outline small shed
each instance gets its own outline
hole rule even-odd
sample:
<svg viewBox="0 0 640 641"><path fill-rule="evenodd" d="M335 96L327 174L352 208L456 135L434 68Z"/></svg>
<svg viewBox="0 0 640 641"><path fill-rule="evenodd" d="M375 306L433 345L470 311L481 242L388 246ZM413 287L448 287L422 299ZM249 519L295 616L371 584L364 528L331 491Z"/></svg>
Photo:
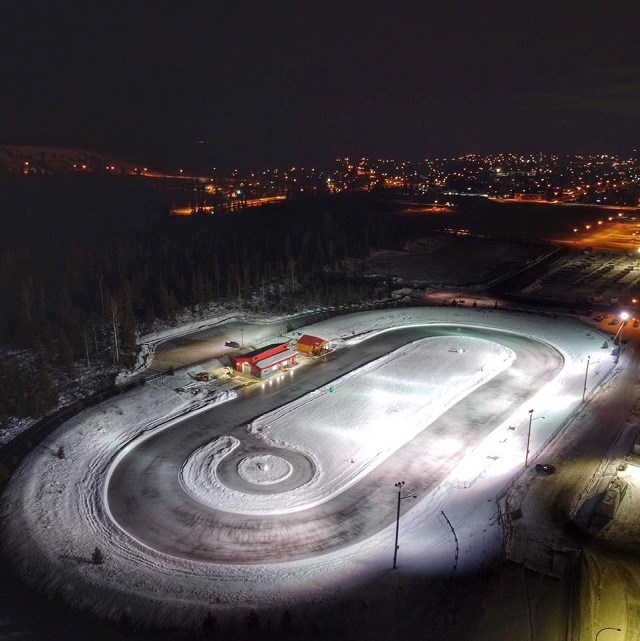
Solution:
<svg viewBox="0 0 640 641"><path fill-rule="evenodd" d="M313 356L318 354L322 351L327 349L328 345L328 341L324 339L310 335L303 334L297 342L297 350L301 353Z"/></svg>

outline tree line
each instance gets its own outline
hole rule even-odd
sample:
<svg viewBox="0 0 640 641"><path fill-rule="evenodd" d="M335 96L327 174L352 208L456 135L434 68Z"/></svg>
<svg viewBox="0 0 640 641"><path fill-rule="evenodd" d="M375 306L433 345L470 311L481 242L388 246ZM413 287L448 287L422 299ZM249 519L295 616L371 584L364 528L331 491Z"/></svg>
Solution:
<svg viewBox="0 0 640 641"><path fill-rule="evenodd" d="M79 361L116 355L126 365L135 359L136 331L151 327L157 318L173 321L184 308L194 308L214 302L245 301L284 312L306 304L342 304L367 299L373 287L348 269L348 260L365 258L371 247L402 246L404 239L396 221L379 213L369 200L361 197L339 199L323 197L297 200L233 213L203 214L182 218L160 214L143 217L120 234L118 228L105 231L103 222L75 216L72 224L62 216L58 227L47 218L39 228L36 216L31 215L29 236L0 248L0 344L34 351L38 360L40 376L47 377L47 365L59 367L72 377ZM47 392L36 407L26 408L21 394L0 395L1 413L39 412L56 394ZM37 379L8 364L0 373L0 380L8 381L7 390L26 389L24 378ZM45 391L50 387L38 379Z"/></svg>

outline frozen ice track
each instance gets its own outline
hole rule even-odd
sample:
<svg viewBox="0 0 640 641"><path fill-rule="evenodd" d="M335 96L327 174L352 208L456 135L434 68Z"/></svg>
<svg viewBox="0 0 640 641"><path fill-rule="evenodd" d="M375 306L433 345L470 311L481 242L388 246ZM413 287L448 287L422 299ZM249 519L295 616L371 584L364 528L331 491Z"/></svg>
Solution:
<svg viewBox="0 0 640 641"><path fill-rule="evenodd" d="M114 469L107 491L107 499L112 517L123 530L148 547L173 556L191 560L222 563L266 563L308 557L366 539L390 524L395 516L395 498L389 487L393 481L403 477L420 497L433 489L454 467L463 452L458 452L435 468L428 452L435 440L453 433L466 432L466 447L476 445L497 425L559 372L563 361L557 350L538 340L489 329L435 326L399 329L381 334L352 349L338 352L323 366L312 368L293 382L279 389L249 392L240 402L229 403L184 421L143 441L123 458ZM373 359L416 339L447 334L484 338L509 347L518 356L511 367L454 405L425 430L353 486L324 504L295 514L253 517L208 508L187 493L178 481L181 467L192 452L217 436L228 434L238 439L242 445L225 460L227 472L247 455L273 453L239 426ZM294 475L282 481L294 485L304 480L305 470L293 461Z"/></svg>

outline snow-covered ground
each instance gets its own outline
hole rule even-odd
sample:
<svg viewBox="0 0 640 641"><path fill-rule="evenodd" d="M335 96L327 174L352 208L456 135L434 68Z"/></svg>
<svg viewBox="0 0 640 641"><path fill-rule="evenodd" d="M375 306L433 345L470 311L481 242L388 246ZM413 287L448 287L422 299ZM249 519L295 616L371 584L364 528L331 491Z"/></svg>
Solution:
<svg viewBox="0 0 640 641"><path fill-rule="evenodd" d="M293 323L299 326L305 317L310 317L329 312L331 308L319 308L306 310L287 316L275 315L267 316L244 310L227 309L214 306L202 317L194 320L193 314L185 314L180 322L174 326L160 324L158 328L139 337L138 341L139 351L136 362L131 369L119 371L116 381L117 385L123 385L148 371L165 372L171 367L177 369L197 362L201 363L211 359L235 354L236 350L225 343L231 339L245 347L256 347L282 339L286 331L287 326Z"/></svg>
<svg viewBox="0 0 640 641"><path fill-rule="evenodd" d="M218 617L237 618L245 609L273 606L285 607L306 600L320 607L336 590L362 586L375 579L385 586L389 581L394 525L385 528L370 538L317 557L259 565L222 565L181 559L162 554L129 537L109 517L105 507L106 477L115 458L141 435L155 429L180 429L179 415L201 402L161 386L145 387L120 396L78 416L61 427L25 460L11 482L2 506L4 551L26 580L50 593L56 590L77 605L117 619L125 611L134 621L197 626L213 607ZM530 454L532 460L581 404L587 355L592 356L586 390L594 388L608 371L613 359L601 348L605 335L574 322L529 315L455 308L418 308L356 313L322 321L289 336L311 333L341 344L354 344L378 333L400 327L429 324L486 326L530 337L556 347L564 358L564 367L554 379L467 454L443 482L420 501L410 501L411 509L402 517L399 566L403 573L421 575L451 570L453 538L440 512L445 510L460 539L460 571L475 569L500 552L503 531L495 518L497 498L522 470L531 407L535 410ZM400 432L374 451L367 448L366 428L377 429L369 411L392 412L397 395L370 394L372 385L380 385L374 366L368 387L352 388L364 374L338 381L334 392L324 392L323 402L317 402L308 441L296 433L295 418L302 406L259 419L251 426L254 433L278 443L285 441L307 452L318 438L333 448L323 461L314 450L314 462L323 474L331 470L333 482L345 486L356 478L347 471L353 466L362 473L425 425L420 419L398 423ZM424 385L453 385L450 393L435 392L445 406L482 381L486 373L477 367L490 352L498 358L497 371L510 357L491 343L474 355L480 341L463 353L444 352L425 368ZM402 395L413 396L402 383L403 357L421 359L411 365L413 377L426 360L419 346L402 352L386 361L391 369L378 372ZM330 419L344 412L362 411L363 417L352 433L327 420L325 434L317 431L328 408ZM444 375L448 359L461 359L475 359L456 389L454 370L448 380ZM427 402L419 395L398 405L398 412L424 411ZM97 566L87 562L96 545L104 551L106 564ZM341 439L343 468L331 467L339 449L333 441ZM219 458L234 445L232 440L218 444ZM199 467L209 479L216 465ZM313 393L299 402L314 408ZM58 446L63 444L66 458L55 457ZM335 487L328 481L321 492L333 492ZM441 447L454 447L444 439Z"/></svg>

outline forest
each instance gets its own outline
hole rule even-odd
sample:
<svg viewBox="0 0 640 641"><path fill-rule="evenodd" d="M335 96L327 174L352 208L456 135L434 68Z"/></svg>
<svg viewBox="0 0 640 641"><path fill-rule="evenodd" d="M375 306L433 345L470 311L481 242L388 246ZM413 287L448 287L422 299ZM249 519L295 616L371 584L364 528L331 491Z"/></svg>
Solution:
<svg viewBox="0 0 640 641"><path fill-rule="evenodd" d="M137 184L110 186L74 183L63 187L52 179L37 185L38 198L22 198L24 185L13 186L15 193L0 203L5 233L0 241L0 345L11 353L27 350L36 355L38 375L21 367L19 359L4 358L0 367L0 415L38 415L55 403L57 397L48 370L56 366L72 377L79 359L112 358L127 366L135 357L137 331L151 328L157 318L174 321L183 308L233 301L286 312L310 304L335 304L366 300L372 294L373 284L353 277L346 260L366 257L371 247L400 247L416 230L389 214L394 208L381 196L365 194L303 198L243 211L173 217L155 190L148 199Z"/></svg>

